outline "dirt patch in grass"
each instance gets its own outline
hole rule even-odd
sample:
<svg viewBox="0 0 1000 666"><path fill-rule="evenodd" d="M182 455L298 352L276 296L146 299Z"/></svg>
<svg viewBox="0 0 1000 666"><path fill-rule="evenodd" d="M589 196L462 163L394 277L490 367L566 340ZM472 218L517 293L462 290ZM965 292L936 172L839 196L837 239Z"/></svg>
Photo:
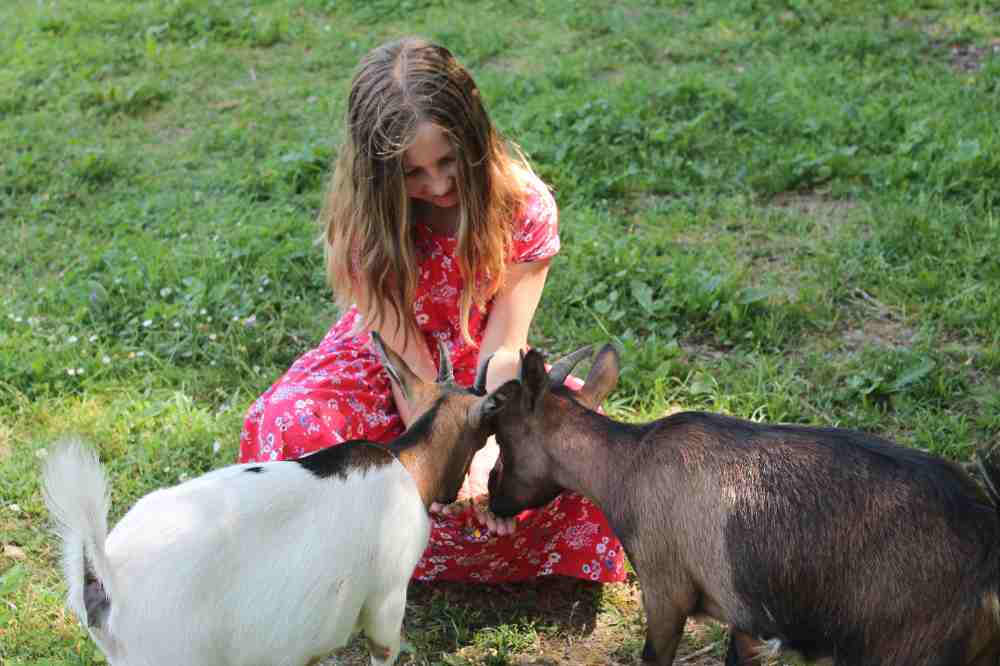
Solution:
<svg viewBox="0 0 1000 666"><path fill-rule="evenodd" d="M890 319L868 319L856 323L856 326L847 329L842 336L848 348L855 350L867 347L891 348L895 349L908 348L912 341L914 331L900 322Z"/></svg>
<svg viewBox="0 0 1000 666"><path fill-rule="evenodd" d="M12 454L12 431L7 427L3 425L0 425L0 462L6 459Z"/></svg>
<svg viewBox="0 0 1000 666"><path fill-rule="evenodd" d="M851 322L841 335L848 349L857 350L868 347L877 347L891 349L903 349L911 347L916 332L904 322L902 318L889 307L879 301L862 289L854 289L854 295L862 309L862 315L857 319Z"/></svg>
<svg viewBox="0 0 1000 666"><path fill-rule="evenodd" d="M983 68L988 58L1000 57L1000 38L991 40L988 45L978 46L973 44L953 43L947 40L934 40L932 45L936 52L942 54L956 73L969 73L978 71Z"/></svg>
<svg viewBox="0 0 1000 666"><path fill-rule="evenodd" d="M850 220L851 213L860 207L858 201L847 199L837 199L821 193L813 192L781 192L774 196L770 203L771 207L783 211L809 217L825 227L831 225L839 225Z"/></svg>
<svg viewBox="0 0 1000 666"><path fill-rule="evenodd" d="M542 69L540 63L526 55L520 56L508 54L503 54L505 55L493 57L485 61L484 68L490 70L507 74L525 74L536 73Z"/></svg>

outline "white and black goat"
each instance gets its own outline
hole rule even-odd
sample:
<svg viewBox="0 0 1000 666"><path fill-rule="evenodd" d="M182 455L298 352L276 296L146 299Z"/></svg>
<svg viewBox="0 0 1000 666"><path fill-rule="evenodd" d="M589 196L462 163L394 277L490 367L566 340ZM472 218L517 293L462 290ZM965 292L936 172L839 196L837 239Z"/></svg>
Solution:
<svg viewBox="0 0 1000 666"><path fill-rule="evenodd" d="M732 626L727 666L754 664L760 640L775 641L812 659L827 658L842 666L997 666L1000 662L1000 496L1000 469L982 460L985 492L954 463L857 431L764 424L707 413L683 412L646 424L622 424L594 411L617 383L620 363L613 347L607 345L599 352L579 394L561 387L567 374L590 350L575 352L546 372L541 354L529 352L523 358L516 394L507 394L495 422L500 455L489 480L490 509L501 517L546 504L565 488L590 497L607 516L639 577L647 619L647 643L642 656L664 666L672 664L687 616L704 613Z"/></svg>
<svg viewBox="0 0 1000 666"><path fill-rule="evenodd" d="M53 450L44 469L44 496L63 542L63 568L68 587L67 603L114 666L302 666L344 645L354 630L364 630L375 665L393 664L398 654L408 581L429 539L428 505L454 501L474 453L486 443L493 398L484 395L487 360L480 366L473 389L456 387L446 349L442 348L437 383L424 383L373 333L384 366L418 419L388 447L364 441L348 442L293 461L232 465L141 498L108 535L109 491L103 469L92 450L74 441Z"/></svg>

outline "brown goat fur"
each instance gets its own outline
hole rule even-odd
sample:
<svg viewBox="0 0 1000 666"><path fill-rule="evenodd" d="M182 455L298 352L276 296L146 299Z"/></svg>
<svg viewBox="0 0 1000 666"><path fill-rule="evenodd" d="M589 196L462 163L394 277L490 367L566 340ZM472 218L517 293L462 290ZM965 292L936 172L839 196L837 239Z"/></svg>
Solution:
<svg viewBox="0 0 1000 666"><path fill-rule="evenodd" d="M764 424L708 413L686 412L641 425L620 423L593 411L616 385L619 369L617 353L609 344L597 355L582 391L576 395L560 386L573 364L557 364L546 374L541 354L529 351L523 358L517 394L509 393L495 423L501 453L490 479L490 508L501 517L547 503L564 489L584 493L600 507L623 544L642 586L648 629L646 656L662 666L671 665L688 615L705 614L732 625L728 666L753 663L752 638L774 640L812 659L828 657L837 665L994 666L1000 656L1000 625L996 612L1000 587L1000 518L995 490L1000 474L990 463L983 466L990 490L985 493L958 465L865 433L843 429Z"/></svg>

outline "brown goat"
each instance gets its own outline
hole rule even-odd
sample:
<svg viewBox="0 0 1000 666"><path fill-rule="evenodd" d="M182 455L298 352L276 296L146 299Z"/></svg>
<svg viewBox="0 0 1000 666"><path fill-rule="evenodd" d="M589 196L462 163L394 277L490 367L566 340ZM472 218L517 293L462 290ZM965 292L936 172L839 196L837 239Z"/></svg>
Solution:
<svg viewBox="0 0 1000 666"><path fill-rule="evenodd" d="M643 655L661 666L672 664L687 616L704 614L730 624L732 631L726 665L750 664L755 660L754 638L774 641L811 659L830 658L839 666L996 666L1000 657L1000 496L1000 470L985 461L982 466L989 492L982 491L956 464L855 430L763 424L709 413L685 412L645 424L622 424L594 411L617 383L620 362L609 344L598 353L581 392L575 394L561 386L564 378L590 348L573 353L546 372L541 353L524 354L516 394L506 394L495 425L501 454L490 476L490 510L503 517L546 504L565 489L590 497L607 516L639 577L647 619L647 643Z"/></svg>

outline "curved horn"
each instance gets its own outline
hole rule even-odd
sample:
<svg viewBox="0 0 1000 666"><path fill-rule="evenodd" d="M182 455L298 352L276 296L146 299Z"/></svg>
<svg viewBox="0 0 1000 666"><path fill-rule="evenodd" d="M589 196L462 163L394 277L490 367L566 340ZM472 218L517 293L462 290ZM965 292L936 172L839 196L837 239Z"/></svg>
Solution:
<svg viewBox="0 0 1000 666"><path fill-rule="evenodd" d="M487 372L489 364L495 353L491 353L484 359L480 361L472 388L473 393L481 396L487 394L486 386Z"/></svg>
<svg viewBox="0 0 1000 666"><path fill-rule="evenodd" d="M553 364L548 373L550 382L550 386L554 388L563 384L575 366L582 360L590 356L593 350L593 345L588 345L569 354Z"/></svg>
<svg viewBox="0 0 1000 666"><path fill-rule="evenodd" d="M439 365L436 383L454 383L454 378L453 369L448 350L444 343L438 339Z"/></svg>

